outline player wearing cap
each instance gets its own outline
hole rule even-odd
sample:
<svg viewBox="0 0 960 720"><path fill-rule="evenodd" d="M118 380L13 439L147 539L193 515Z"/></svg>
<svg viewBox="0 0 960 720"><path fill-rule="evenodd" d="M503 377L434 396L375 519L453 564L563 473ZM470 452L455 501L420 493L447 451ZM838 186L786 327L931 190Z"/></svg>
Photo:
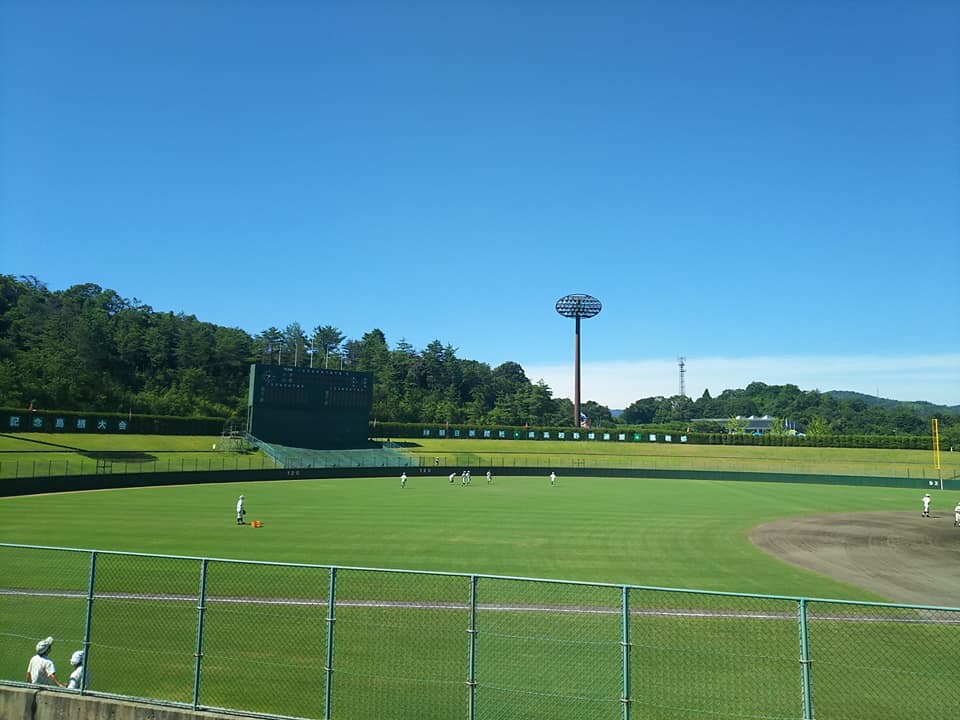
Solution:
<svg viewBox="0 0 960 720"><path fill-rule="evenodd" d="M922 517L929 518L930 516L930 511L931 497L929 492L922 497L923 506Z"/></svg>
<svg viewBox="0 0 960 720"><path fill-rule="evenodd" d="M236 522L239 526L245 524L244 521L245 512L244 503L244 496L240 494L236 507Z"/></svg>
<svg viewBox="0 0 960 720"><path fill-rule="evenodd" d="M78 690L83 688L84 656L84 650L77 650L72 655L70 659L70 664L74 669L71 674L67 686L68 689L76 689Z"/></svg>
<svg viewBox="0 0 960 720"><path fill-rule="evenodd" d="M36 684L63 687L56 676L56 669L52 660L47 656L54 641L52 637L48 637L36 643L36 654L30 659L27 670L27 681Z"/></svg>

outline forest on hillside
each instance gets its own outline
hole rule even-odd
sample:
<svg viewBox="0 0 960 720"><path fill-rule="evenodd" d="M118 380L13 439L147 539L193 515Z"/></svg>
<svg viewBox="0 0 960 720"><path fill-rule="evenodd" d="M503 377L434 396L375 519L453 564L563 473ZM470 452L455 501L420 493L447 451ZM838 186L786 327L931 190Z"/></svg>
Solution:
<svg viewBox="0 0 960 720"><path fill-rule="evenodd" d="M401 341L391 345L382 329L374 328L357 338L347 338L334 324L318 324L308 331L295 321L281 329L272 326L253 336L241 329L219 326L182 313L160 312L136 299L129 300L95 284L80 284L61 291L51 291L36 277L0 275L0 407L35 408L241 419L245 416L250 364L254 362L365 371L374 374L373 418L384 422L469 423L514 426L564 426L572 424L573 400L555 397L545 382L532 382L518 363L508 361L496 367L457 355L457 349L436 339L421 350ZM771 386L756 381L741 389L726 389L714 398L708 391L696 400L683 396L639 398L615 417L609 408L588 400L581 407L594 426L688 423L702 418L726 418L768 415L788 420L817 434L864 435L929 435L932 417L939 417L944 438L960 432L960 410L925 403L871 402L862 397L802 390L793 385Z"/></svg>

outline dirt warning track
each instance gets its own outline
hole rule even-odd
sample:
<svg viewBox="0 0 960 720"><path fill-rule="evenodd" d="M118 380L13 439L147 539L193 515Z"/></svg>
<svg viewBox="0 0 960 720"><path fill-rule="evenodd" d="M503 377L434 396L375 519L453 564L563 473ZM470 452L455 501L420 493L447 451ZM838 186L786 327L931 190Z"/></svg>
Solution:
<svg viewBox="0 0 960 720"><path fill-rule="evenodd" d="M785 519L753 528L749 538L757 547L786 562L868 590L892 602L912 604L960 607L960 529L953 526L953 512L933 511L930 518L922 518L919 510L912 512L832 513Z"/></svg>

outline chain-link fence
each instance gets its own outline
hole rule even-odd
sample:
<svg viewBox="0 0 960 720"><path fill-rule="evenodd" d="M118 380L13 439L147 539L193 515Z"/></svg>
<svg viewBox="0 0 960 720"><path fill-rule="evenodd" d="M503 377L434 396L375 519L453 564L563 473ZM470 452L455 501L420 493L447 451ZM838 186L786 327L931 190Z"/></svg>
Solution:
<svg viewBox="0 0 960 720"><path fill-rule="evenodd" d="M0 683L22 683L36 642L47 635L56 638L50 656L64 682L73 650L86 650L82 693L270 717L351 719L382 718L497 720L608 720L801 719L886 720L960 716L955 670L960 664L960 609L703 592L531 579L219 560L0 544Z"/></svg>

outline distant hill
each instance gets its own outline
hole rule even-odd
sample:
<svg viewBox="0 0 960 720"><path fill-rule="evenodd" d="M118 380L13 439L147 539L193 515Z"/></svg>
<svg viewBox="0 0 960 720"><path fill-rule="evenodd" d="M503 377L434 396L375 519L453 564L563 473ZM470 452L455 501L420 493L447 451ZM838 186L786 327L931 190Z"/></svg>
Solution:
<svg viewBox="0 0 960 720"><path fill-rule="evenodd" d="M902 409L928 419L945 414L960 414L960 405L951 406L939 405L924 401L900 401L849 391L832 390L825 393L839 400L848 401L860 400L868 407L880 407L887 410L893 410Z"/></svg>

